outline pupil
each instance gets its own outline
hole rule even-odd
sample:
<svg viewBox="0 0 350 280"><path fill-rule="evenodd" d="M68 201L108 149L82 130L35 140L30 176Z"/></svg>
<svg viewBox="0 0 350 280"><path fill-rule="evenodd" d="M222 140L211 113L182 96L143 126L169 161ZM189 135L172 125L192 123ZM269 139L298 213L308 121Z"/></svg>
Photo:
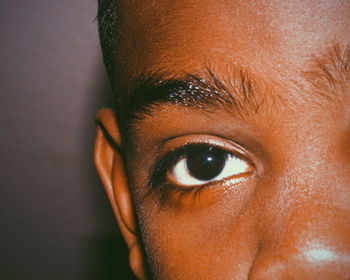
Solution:
<svg viewBox="0 0 350 280"><path fill-rule="evenodd" d="M206 181L214 178L220 174L223 169L225 162L226 158L226 154L223 150L213 147L210 148L206 147L201 147L191 151L187 154L186 161L187 167L193 177L197 179Z"/></svg>

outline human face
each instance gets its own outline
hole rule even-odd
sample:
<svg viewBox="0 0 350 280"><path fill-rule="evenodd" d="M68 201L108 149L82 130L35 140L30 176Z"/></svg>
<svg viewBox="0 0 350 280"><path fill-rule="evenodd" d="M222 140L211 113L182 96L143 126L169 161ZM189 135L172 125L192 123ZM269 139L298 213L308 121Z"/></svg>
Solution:
<svg viewBox="0 0 350 280"><path fill-rule="evenodd" d="M219 1L211 0L189 1L144 1L122 1L118 5L118 39L117 64L123 66L120 75L132 92L125 92L127 108L125 115L127 145L123 146L125 150L130 190L136 210L141 239L154 277L160 279L350 279L350 22L350 1ZM132 217L132 210L121 210L117 216L122 228ZM115 178L113 195L118 201L117 183Z"/></svg>

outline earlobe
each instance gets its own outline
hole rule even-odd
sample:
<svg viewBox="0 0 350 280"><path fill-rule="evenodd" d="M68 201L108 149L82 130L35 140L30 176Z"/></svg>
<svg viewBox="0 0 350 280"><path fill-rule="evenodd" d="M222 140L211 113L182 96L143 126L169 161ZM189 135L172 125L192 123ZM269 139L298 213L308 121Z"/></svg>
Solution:
<svg viewBox="0 0 350 280"><path fill-rule="evenodd" d="M138 278L141 279L147 279L144 267L143 259L144 261L143 253L141 249L141 247L139 243L136 243L130 247L129 248L129 260L130 266L133 271Z"/></svg>
<svg viewBox="0 0 350 280"><path fill-rule="evenodd" d="M136 219L132 199L131 192L128 185L127 175L125 167L124 157L122 155L122 146L121 137L116 118L115 113L112 109L102 109L96 114L97 130L94 152L94 159L97 170L104 185L119 226L121 232L129 248L129 257L130 265L136 275L141 279L145 279L143 271L143 257L136 226Z"/></svg>

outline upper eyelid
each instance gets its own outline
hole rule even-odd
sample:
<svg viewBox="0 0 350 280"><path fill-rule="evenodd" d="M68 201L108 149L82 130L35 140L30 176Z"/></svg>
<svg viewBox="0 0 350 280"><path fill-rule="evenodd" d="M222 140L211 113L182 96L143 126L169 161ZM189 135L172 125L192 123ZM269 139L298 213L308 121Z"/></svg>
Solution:
<svg viewBox="0 0 350 280"><path fill-rule="evenodd" d="M185 147L188 145L205 145L217 147L223 149L230 150L230 146L234 146L234 150L239 154L244 154L246 153L246 149L239 143L223 136L214 134L193 134L189 135L185 134L183 135L178 135L166 138L159 142L159 145L166 145L167 142L185 137L185 138L190 137L196 137L201 139L199 140L197 139L194 141L190 139L186 144L181 145L181 147ZM178 149L178 147L171 149L171 151L174 151ZM158 158L159 159L165 154L161 154ZM224 144L221 143L225 142L223 143L229 143L228 145ZM219 143L221 144L216 144ZM168 153L170 152L165 152Z"/></svg>

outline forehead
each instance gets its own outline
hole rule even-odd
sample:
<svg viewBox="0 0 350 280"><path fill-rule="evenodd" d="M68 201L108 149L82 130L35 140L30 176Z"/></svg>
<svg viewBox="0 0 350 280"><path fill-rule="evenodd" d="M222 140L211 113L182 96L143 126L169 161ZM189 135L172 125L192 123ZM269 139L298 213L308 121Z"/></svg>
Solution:
<svg viewBox="0 0 350 280"><path fill-rule="evenodd" d="M350 29L350 1L234 1L196 0L198 1L166 0L159 1L143 0L141 1L121 1L118 5L117 25L119 30L117 62L125 68L121 71L126 75L136 77L145 71L152 72L176 73L187 72L192 73L200 70L205 66L223 69L228 63L249 69L259 76L268 78L272 73L275 78L297 75L313 57L317 57L334 44L348 44Z"/></svg>

